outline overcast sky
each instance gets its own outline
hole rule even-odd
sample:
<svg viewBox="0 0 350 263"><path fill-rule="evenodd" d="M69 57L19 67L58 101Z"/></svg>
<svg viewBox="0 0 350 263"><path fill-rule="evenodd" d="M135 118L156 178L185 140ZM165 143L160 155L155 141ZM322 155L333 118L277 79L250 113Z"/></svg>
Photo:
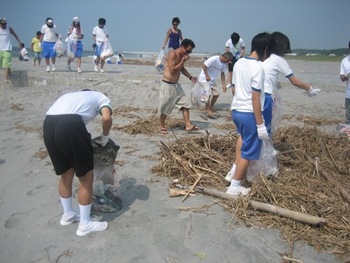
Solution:
<svg viewBox="0 0 350 263"><path fill-rule="evenodd" d="M167 29L171 27L171 19L177 15L181 21L179 28L183 31L183 36L193 40L196 45L195 52L222 52L225 48L225 43L233 32L239 33L245 42L249 51L252 36L264 31L269 32L280 31L286 34L291 42L292 48L325 49L346 48L350 38L350 25L349 20L350 0L59 0L0 0L0 16L7 17L8 25L12 27L26 45L30 46L31 40L44 23L47 17L52 17L60 33L65 37L68 28L74 16L79 16L85 33L84 46L86 50L91 50L92 41L92 29L97 23L98 18L103 17L107 20L107 26L110 33L110 38L114 51L139 51L158 52L162 45ZM16 40L12 39L15 46L17 46Z"/></svg>

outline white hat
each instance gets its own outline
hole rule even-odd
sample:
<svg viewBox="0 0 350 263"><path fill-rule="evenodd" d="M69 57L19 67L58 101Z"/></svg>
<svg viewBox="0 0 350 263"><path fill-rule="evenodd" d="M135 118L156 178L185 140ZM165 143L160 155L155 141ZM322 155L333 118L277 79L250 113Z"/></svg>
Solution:
<svg viewBox="0 0 350 263"><path fill-rule="evenodd" d="M81 22L80 21L79 17L74 17L73 20L73 22L77 23Z"/></svg>
<svg viewBox="0 0 350 263"><path fill-rule="evenodd" d="M48 19L47 22L48 25L52 25L53 24L53 20L52 19Z"/></svg>

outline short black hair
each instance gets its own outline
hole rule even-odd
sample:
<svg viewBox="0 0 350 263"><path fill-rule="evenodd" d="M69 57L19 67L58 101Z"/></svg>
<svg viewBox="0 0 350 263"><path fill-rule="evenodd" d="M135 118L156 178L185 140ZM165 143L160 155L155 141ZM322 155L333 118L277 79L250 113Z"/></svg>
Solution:
<svg viewBox="0 0 350 263"><path fill-rule="evenodd" d="M180 24L180 19L177 17L175 17L172 19L172 23L175 23Z"/></svg>
<svg viewBox="0 0 350 263"><path fill-rule="evenodd" d="M38 31L37 30L36 35L41 35L42 34L41 31Z"/></svg>
<svg viewBox="0 0 350 263"><path fill-rule="evenodd" d="M291 48L289 38L284 34L280 32L274 32L271 34L272 40L273 38L274 44L273 53L280 56L284 56L287 53L291 53Z"/></svg>
<svg viewBox="0 0 350 263"><path fill-rule="evenodd" d="M263 59L265 55L265 50L268 57L269 53L269 50L273 44L273 40L270 34L265 32L261 33L260 33L253 37L251 44L251 52L255 51L256 52L257 52L259 60L261 60Z"/></svg>
<svg viewBox="0 0 350 263"><path fill-rule="evenodd" d="M195 43L191 40L186 38L181 42L181 46L182 46L186 48L189 46L192 46L190 47L195 48Z"/></svg>
<svg viewBox="0 0 350 263"><path fill-rule="evenodd" d="M235 45L239 42L240 36L238 33L235 32L231 34L231 40L233 45Z"/></svg>
<svg viewBox="0 0 350 263"><path fill-rule="evenodd" d="M98 21L99 26L100 24L105 25L106 25L106 19L102 18L99 18Z"/></svg>

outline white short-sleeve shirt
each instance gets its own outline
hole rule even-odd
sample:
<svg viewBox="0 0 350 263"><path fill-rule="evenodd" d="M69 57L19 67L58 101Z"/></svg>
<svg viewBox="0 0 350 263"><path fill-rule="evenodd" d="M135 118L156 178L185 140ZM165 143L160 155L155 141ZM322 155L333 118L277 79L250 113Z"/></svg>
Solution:
<svg viewBox="0 0 350 263"><path fill-rule="evenodd" d="M220 56L216 55L218 56L213 56L206 60L204 63L208 69L208 73L210 77L210 81L209 82L210 84L214 84L217 77L219 73L224 72L226 69L226 63L225 63L220 60ZM199 83L200 82L207 82L205 74L203 70L203 68L198 78Z"/></svg>
<svg viewBox="0 0 350 263"><path fill-rule="evenodd" d="M43 39L43 41L48 42L56 42L57 40L57 36L55 35L59 33L58 32L56 26L57 25L53 25L53 26L54 27L50 28L45 24L44 24L41 29L41 33L44 34Z"/></svg>
<svg viewBox="0 0 350 263"><path fill-rule="evenodd" d="M233 73L233 83L235 86L235 94L232 101L231 106L231 110L236 110L242 112L253 112L252 95L253 89L260 92L261 111L263 110L265 94L264 96L264 80L265 76L263 67L261 62L254 59L247 57L243 58L238 60L234 66Z"/></svg>
<svg viewBox="0 0 350 263"><path fill-rule="evenodd" d="M108 107L112 110L109 99L105 95L100 92L94 91L78 91L65 94L58 99L49 109L46 113L46 115L55 115L72 114L76 114L81 116L85 124L89 123L90 121L98 115L103 107Z"/></svg>
<svg viewBox="0 0 350 263"><path fill-rule="evenodd" d="M75 27L73 27L72 31L71 28L68 28L68 32L67 33L69 34L69 38L72 39L77 39L77 28ZM84 35L84 31L82 27L80 27L80 35ZM81 39L78 40L81 41Z"/></svg>
<svg viewBox="0 0 350 263"><path fill-rule="evenodd" d="M340 75L348 75L350 72L350 55L346 57L342 60L340 67ZM346 83L345 97L348 98L350 98L350 80L347 80Z"/></svg>
<svg viewBox="0 0 350 263"><path fill-rule="evenodd" d="M108 30L106 27L100 28L99 26L95 26L97 27L94 27L93 31L93 35L97 36L96 37L96 41L103 42L104 42L109 35Z"/></svg>
<svg viewBox="0 0 350 263"><path fill-rule="evenodd" d="M245 44L242 38L241 37L236 45L233 45L232 40L230 39L228 39L225 45L226 49L227 47L229 52L231 52L238 60L238 57L242 49L245 48Z"/></svg>
<svg viewBox="0 0 350 263"><path fill-rule="evenodd" d="M264 85L265 93L273 94L274 91L277 90L279 74L282 73L286 78L290 78L293 74L293 72L284 58L275 54L271 54L269 58L268 58L263 62L262 62L265 72L265 78Z"/></svg>

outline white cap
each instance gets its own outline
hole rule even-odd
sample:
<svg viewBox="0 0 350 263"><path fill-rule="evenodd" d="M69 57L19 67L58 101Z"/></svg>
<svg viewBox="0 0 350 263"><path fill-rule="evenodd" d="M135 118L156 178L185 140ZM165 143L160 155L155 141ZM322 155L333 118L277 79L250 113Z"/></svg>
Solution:
<svg viewBox="0 0 350 263"><path fill-rule="evenodd" d="M73 22L77 23L81 21L80 20L79 17L74 17L73 20Z"/></svg>
<svg viewBox="0 0 350 263"><path fill-rule="evenodd" d="M47 20L47 24L50 25L54 24L53 23L53 21L54 20L51 19Z"/></svg>

